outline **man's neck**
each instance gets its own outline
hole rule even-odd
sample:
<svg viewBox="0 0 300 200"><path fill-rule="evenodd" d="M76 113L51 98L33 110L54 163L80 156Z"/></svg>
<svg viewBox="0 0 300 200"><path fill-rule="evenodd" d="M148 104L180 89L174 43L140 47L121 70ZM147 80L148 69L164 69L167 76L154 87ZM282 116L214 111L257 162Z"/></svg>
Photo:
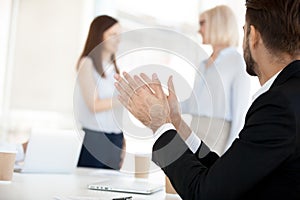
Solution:
<svg viewBox="0 0 300 200"><path fill-rule="evenodd" d="M259 71L258 76L260 84L262 85L265 83L276 74L280 71L284 69L287 65L291 63L292 61L300 59L300 57L293 58L289 55L283 55L281 56L276 58L266 59L262 60L259 64Z"/></svg>
<svg viewBox="0 0 300 200"><path fill-rule="evenodd" d="M261 86L263 85L271 78L276 74L283 69L284 69L285 66L286 66L288 65L281 66L271 66L267 67L267 65L264 65L264 67L265 69L260 71L259 75L258 76L259 81Z"/></svg>

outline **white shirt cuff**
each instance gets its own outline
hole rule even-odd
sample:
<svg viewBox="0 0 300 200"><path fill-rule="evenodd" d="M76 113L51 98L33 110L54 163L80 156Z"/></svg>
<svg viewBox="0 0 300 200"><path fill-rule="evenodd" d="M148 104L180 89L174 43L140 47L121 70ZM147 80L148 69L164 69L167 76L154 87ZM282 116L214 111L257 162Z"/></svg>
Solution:
<svg viewBox="0 0 300 200"><path fill-rule="evenodd" d="M194 132L192 132L185 142L186 144L193 153L195 153L197 151L201 144L201 140L199 138Z"/></svg>
<svg viewBox="0 0 300 200"><path fill-rule="evenodd" d="M154 135L155 142L163 133L164 133L169 130L176 130L173 124L169 123L165 123L167 124L164 124L157 129Z"/></svg>
<svg viewBox="0 0 300 200"><path fill-rule="evenodd" d="M193 131L190 136L189 136L185 142L189 149L194 153L197 151L201 144L201 140L198 137ZM167 124L164 124L157 129L154 135L155 142L163 133L164 133L169 130L176 130L173 124L169 123L165 123Z"/></svg>

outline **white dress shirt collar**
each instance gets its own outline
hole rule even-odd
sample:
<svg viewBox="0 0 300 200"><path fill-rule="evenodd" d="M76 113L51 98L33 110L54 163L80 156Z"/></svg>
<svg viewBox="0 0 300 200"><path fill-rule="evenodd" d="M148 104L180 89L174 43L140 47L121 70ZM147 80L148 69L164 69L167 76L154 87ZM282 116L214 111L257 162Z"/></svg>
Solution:
<svg viewBox="0 0 300 200"><path fill-rule="evenodd" d="M259 96L268 91L275 80L282 70L281 70L274 75L266 82L265 82L259 90L253 95L252 100L253 101L255 101Z"/></svg>

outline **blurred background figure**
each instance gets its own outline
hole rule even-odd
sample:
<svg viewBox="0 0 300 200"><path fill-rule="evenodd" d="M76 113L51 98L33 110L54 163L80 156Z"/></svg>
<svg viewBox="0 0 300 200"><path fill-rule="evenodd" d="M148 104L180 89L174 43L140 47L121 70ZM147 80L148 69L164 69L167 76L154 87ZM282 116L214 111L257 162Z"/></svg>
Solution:
<svg viewBox="0 0 300 200"><path fill-rule="evenodd" d="M212 46L213 51L209 58L203 61L197 69L197 73L191 97L181 103L182 113L191 114L192 118L191 127L196 134L213 150L222 155L237 136L242 126L248 105L250 94L250 79L246 73L244 60L241 54L236 50L239 40L237 23L234 14L230 8L222 5L213 8L204 12L200 15L200 28L199 32L202 37L203 44L208 44Z"/></svg>
<svg viewBox="0 0 300 200"><path fill-rule="evenodd" d="M117 20L109 16L103 15L95 18L91 24L84 48L77 65L79 91L74 96L74 108L77 113L77 119L81 125L85 134L79 159L78 166L83 167L87 167L111 169L120 169L122 162L122 150L125 146L124 138L122 132L114 121L113 110L120 105L114 95L114 82L113 75L119 72L115 59L115 53L118 47L119 41L117 36L120 34L120 26Z"/></svg>

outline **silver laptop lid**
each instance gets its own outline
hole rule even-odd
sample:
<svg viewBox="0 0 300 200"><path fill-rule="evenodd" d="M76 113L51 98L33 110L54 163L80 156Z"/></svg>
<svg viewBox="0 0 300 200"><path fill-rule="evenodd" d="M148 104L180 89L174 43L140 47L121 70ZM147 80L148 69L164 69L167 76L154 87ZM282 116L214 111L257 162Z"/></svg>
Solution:
<svg viewBox="0 0 300 200"><path fill-rule="evenodd" d="M101 181L96 183L90 184L88 186L89 189L98 190L108 191L123 192L141 194L151 194L158 191L163 189L163 185L162 184L152 183L147 180L138 179L130 178L124 178L120 179L113 179Z"/></svg>
<svg viewBox="0 0 300 200"><path fill-rule="evenodd" d="M21 172L36 173L72 173L75 169L77 165L78 160L81 146L80 138L76 131L77 130L62 130L54 129L56 130L42 129L36 129L32 131L32 133L28 145L26 155L24 161L24 165L21 170Z"/></svg>

